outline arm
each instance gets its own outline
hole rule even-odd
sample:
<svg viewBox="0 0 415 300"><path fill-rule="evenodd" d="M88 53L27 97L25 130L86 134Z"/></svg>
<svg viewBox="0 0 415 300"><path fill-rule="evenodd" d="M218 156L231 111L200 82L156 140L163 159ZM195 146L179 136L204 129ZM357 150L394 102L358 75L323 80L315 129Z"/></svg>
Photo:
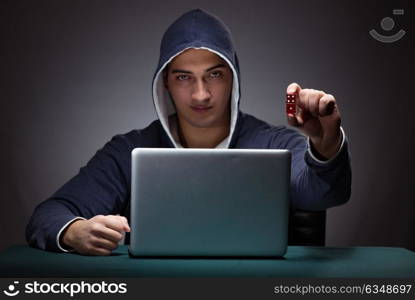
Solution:
<svg viewBox="0 0 415 300"><path fill-rule="evenodd" d="M342 134L342 143L341 147L337 153L331 160L323 161L317 159L311 149L306 137L294 130L285 128L274 140L272 148L282 148L289 149L292 153L291 182L291 199L294 207L306 210L323 210L335 206L341 205L349 200L351 192L351 171L347 137Z"/></svg>
<svg viewBox="0 0 415 300"><path fill-rule="evenodd" d="M310 89L303 89L297 84L293 83L287 87L287 113L288 123L304 134L288 129L278 136L277 142L272 146L290 149L292 153L292 174L291 179L292 201L294 206L307 210L320 210L345 203L350 198L351 190L351 170L347 139L340 125L341 121L340 113L334 97L321 91Z"/></svg>
<svg viewBox="0 0 415 300"><path fill-rule="evenodd" d="M96 153L90 161L80 171L77 175L70 180L48 199L37 206L26 228L26 238L30 246L53 251L65 251L64 245L60 245L63 239L60 235L68 232L70 228L87 220L74 220L78 218L91 219L98 215L118 214L126 214L125 209L129 198L130 174L130 153L133 147L129 145L124 136L116 136Z"/></svg>

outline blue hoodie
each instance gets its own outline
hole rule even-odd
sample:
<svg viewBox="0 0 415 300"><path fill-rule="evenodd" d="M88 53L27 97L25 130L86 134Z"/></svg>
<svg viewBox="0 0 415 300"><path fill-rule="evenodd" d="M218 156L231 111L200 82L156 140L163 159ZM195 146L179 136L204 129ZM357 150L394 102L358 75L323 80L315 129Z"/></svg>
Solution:
<svg viewBox="0 0 415 300"><path fill-rule="evenodd" d="M310 148L309 140L296 130L281 126L273 126L248 114L241 112L239 108L240 94L240 74L238 60L230 31L221 20L201 9L196 9L186 13L179 18L168 28L163 37L160 50L160 58L152 82L152 92L155 108L159 118L151 123L148 127L115 136L100 149L78 173L49 198L37 206L26 228L26 239L31 246L54 251L67 251L59 243L60 234L74 220L80 218L88 219L97 215L120 214L130 219L131 151L138 147L168 148L182 147L177 132L177 116L169 94L164 86L162 72L168 63L176 56L188 48L202 48L214 52L228 64L233 74L233 82L231 102L230 134L216 148L288 149L292 151L291 201L293 207L309 210L322 210L345 203L350 198L351 188L351 170L346 138L342 129L342 141L340 149L336 155L328 161L319 161Z"/></svg>

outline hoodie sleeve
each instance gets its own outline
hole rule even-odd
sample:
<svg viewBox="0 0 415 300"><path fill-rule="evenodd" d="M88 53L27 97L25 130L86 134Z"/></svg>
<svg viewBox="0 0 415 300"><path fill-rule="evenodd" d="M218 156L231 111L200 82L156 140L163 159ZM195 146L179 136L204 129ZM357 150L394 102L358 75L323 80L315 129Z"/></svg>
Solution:
<svg viewBox="0 0 415 300"><path fill-rule="evenodd" d="M327 161L319 161L313 154L310 148L310 144L305 137L296 130L290 129L283 127L275 137L271 143L271 148L279 148L288 149L292 151L291 186L291 192L292 202L295 207L306 210L322 210L343 204L348 201L351 195L351 172L350 157L348 149L348 142L343 130L341 130L343 138L341 146L337 154L331 159Z"/></svg>
<svg viewBox="0 0 415 300"><path fill-rule="evenodd" d="M26 228L26 239L30 246L52 251L66 251L60 247L58 239L60 231L76 218L83 218L87 219L100 214L104 215L122 213L124 212L130 192L130 163L131 159L130 154L133 147L129 145L126 137L122 135L118 135L114 137L90 159L86 166L82 167L77 175L72 178L48 199L41 203L36 207Z"/></svg>

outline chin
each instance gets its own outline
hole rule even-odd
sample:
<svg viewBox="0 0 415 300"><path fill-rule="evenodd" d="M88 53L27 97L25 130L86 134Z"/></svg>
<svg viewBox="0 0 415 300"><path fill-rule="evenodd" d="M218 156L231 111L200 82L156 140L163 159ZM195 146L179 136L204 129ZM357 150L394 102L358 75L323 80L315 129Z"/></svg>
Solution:
<svg viewBox="0 0 415 300"><path fill-rule="evenodd" d="M190 124L194 127L201 128L207 128L216 127L216 120L212 118L203 118L205 119L199 118L191 118L193 119L189 119L188 122Z"/></svg>
<svg viewBox="0 0 415 300"><path fill-rule="evenodd" d="M194 121L196 122L190 122L190 123L193 127L200 128L210 128L215 127L214 124L214 122L204 122L198 121L200 122Z"/></svg>

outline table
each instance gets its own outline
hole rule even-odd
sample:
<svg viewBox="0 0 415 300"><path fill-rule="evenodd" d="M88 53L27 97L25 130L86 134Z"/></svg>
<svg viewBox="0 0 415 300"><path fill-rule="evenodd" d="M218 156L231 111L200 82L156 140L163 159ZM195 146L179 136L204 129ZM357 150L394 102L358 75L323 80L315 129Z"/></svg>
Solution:
<svg viewBox="0 0 415 300"><path fill-rule="evenodd" d="M7 277L278 277L289 278L293 277L314 278L415 278L415 252L403 248L387 247L315 247L289 246L284 259L218 258L129 258L127 246L121 246L115 250L111 256L86 256L69 253L59 253L49 252L21 245L9 247L0 254L0 277Z"/></svg>

